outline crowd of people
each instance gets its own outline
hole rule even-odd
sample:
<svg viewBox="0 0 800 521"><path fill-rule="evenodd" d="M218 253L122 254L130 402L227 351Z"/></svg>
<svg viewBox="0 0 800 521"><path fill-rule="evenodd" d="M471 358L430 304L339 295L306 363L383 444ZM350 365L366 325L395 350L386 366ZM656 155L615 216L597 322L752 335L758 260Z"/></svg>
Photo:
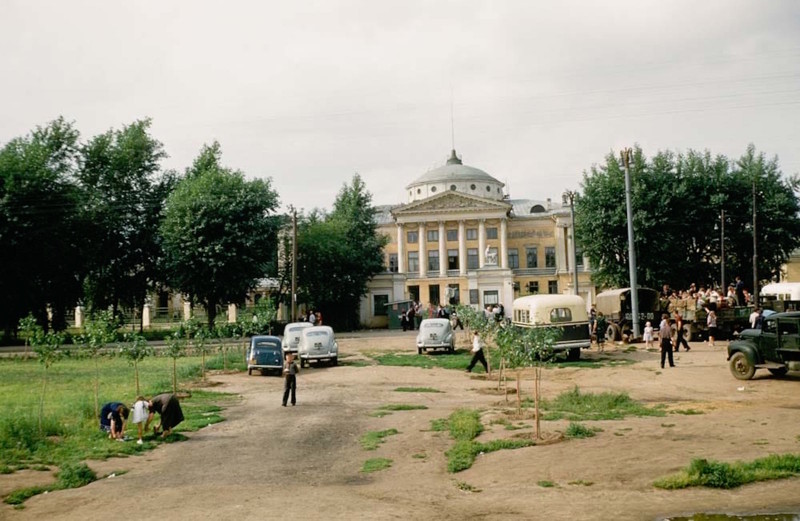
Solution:
<svg viewBox="0 0 800 521"><path fill-rule="evenodd" d="M171 434L173 428L182 422L184 418L180 404L176 395L171 393L163 393L148 399L138 396L132 407L133 414L131 420L137 426L138 434L137 444L142 444L144 432L148 431L150 423L154 419L156 412L159 416L159 422L154 426L153 433L156 437L160 432L163 439ZM104 404L100 413L100 429L108 434L110 439L121 441L126 441L125 431L128 419L131 415L131 410L124 403L115 401Z"/></svg>
<svg viewBox="0 0 800 521"><path fill-rule="evenodd" d="M660 297L663 304L668 313L683 310L693 310L708 309L716 311L720 308L729 307L746 306L754 304L752 296L745 286L744 282L737 276L734 283L730 284L725 292L720 287L702 286L698 287L692 282L688 289L682 290L671 289L669 285L665 284L662 289Z"/></svg>

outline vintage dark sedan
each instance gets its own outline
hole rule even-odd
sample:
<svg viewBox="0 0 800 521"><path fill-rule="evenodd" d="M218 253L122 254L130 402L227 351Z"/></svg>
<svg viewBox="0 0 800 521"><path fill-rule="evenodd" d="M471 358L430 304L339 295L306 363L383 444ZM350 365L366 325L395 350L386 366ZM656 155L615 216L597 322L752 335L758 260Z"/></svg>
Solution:
<svg viewBox="0 0 800 521"><path fill-rule="evenodd" d="M248 374L251 376L254 370L259 371L263 375L269 371L273 371L280 376L283 370L283 357L282 344L280 338L273 336L252 336L247 355L248 369Z"/></svg>
<svg viewBox="0 0 800 521"><path fill-rule="evenodd" d="M731 372L735 378L742 380L750 380L754 375L756 370L762 368L768 369L773 375L782 376L790 369L790 365L795 366L800 362L800 312L785 312L772 314L764 318L760 329L747 329L742 331L738 339L730 342L727 349Z"/></svg>

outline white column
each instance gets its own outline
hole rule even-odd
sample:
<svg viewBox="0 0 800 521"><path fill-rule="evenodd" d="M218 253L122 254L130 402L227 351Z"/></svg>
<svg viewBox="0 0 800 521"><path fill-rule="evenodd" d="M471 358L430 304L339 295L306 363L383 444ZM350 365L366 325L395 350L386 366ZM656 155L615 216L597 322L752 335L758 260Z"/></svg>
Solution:
<svg viewBox="0 0 800 521"><path fill-rule="evenodd" d="M79 329L83 327L84 312L84 308L81 306L75 306L75 316L74 327Z"/></svg>
<svg viewBox="0 0 800 521"><path fill-rule="evenodd" d="M508 268L507 236L507 219L503 218L500 224L500 264L501 268L506 269Z"/></svg>
<svg viewBox="0 0 800 521"><path fill-rule="evenodd" d="M227 312L227 323L236 323L238 316L238 306L235 304L229 304Z"/></svg>
<svg viewBox="0 0 800 521"><path fill-rule="evenodd" d="M397 226L397 244L398 266L398 273L406 273L405 265L406 266L405 258L404 237L404 229L402 224L398 223Z"/></svg>
<svg viewBox="0 0 800 521"><path fill-rule="evenodd" d="M479 267L483 269L485 262L485 250L486 246L485 241L486 241L485 236L486 236L485 229L485 222L484 218L479 220L478 236L479 246L478 244L479 262Z"/></svg>
<svg viewBox="0 0 800 521"><path fill-rule="evenodd" d="M152 305L148 303L143 305L142 316L142 328L150 328L151 324L152 314Z"/></svg>
<svg viewBox="0 0 800 521"><path fill-rule="evenodd" d="M442 277L446 277L447 267L447 255L446 244L445 225L443 221L439 221L439 260L440 264L439 271L439 275Z"/></svg>
<svg viewBox="0 0 800 521"><path fill-rule="evenodd" d="M421 222L418 229L419 261L419 275L421 279L427 276L427 259L426 236L426 232L425 223Z"/></svg>
<svg viewBox="0 0 800 521"><path fill-rule="evenodd" d="M184 299L183 304L183 312L184 320L188 320L191 318L192 314L192 308L191 303L187 300Z"/></svg>
<svg viewBox="0 0 800 521"><path fill-rule="evenodd" d="M462 219L458 223L458 230L459 252L459 272L461 276L466 275L467 271L467 257L466 246L465 227L465 223Z"/></svg>

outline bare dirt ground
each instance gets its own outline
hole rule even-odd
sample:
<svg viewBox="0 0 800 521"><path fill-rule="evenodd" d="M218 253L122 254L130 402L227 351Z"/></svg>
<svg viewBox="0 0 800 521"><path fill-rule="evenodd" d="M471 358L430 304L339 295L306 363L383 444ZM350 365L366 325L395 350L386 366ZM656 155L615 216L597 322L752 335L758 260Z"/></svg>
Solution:
<svg viewBox="0 0 800 521"><path fill-rule="evenodd" d="M668 492L652 487L653 480L686 466L694 456L724 460L752 459L772 453L800 452L800 373L778 379L761 370L751 382L736 381L728 371L724 349L693 342L691 352L676 353L676 368L660 370L657 352L623 353L623 346L607 350L606 357L636 359L635 365L595 368L553 368L546 370L542 391L549 398L578 384L582 391L627 391L633 398L650 404L665 403L672 409L697 409L705 414L638 418L584 423L604 429L596 437L480 455L471 469L455 474L447 473L445 451L453 444L447 433L431 432L431 419L444 418L459 407L480 408L486 430L478 439L506 438L531 430L511 431L489 422L514 406L493 392L496 382L455 370L350 365L302 370L298 378L298 406L281 408L282 379L270 376L216 375L217 389L242 395L239 403L225 410L226 421L189 435L189 441L167 445L139 457L89 463L99 473L127 470L125 475L101 480L83 488L55 492L29 499L23 511L2 504L0 517L8 520L142 518L181 519L268 519L284 517L303 519L444 519L641 520L695 512L800 511L800 478L759 483L728 491L699 488ZM352 361L363 351L413 351L413 333L375 332L340 337L340 351ZM374 451L363 450L358 441L365 432L392 428L400 430ZM428 410L397 411L382 418L368 416L379 406L392 403L425 404ZM375 456L393 459L392 468L367 475L360 471L363 462ZM32 483L36 475L23 473L0 477L0 491ZM399 386L436 388L443 393L401 393L393 390ZM567 421L542 422L546 434L564 430ZM531 392L531 379L523 381L523 395ZM474 487L475 491L461 491L456 482ZM601 357L593 351L581 355L589 360ZM548 480L556 485L547 489L536 483Z"/></svg>

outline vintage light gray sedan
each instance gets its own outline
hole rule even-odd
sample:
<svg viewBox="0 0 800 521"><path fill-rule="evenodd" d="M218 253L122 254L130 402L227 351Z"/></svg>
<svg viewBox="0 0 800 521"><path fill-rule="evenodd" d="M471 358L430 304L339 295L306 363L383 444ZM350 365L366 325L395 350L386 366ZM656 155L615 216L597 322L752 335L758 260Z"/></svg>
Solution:
<svg viewBox="0 0 800 521"><path fill-rule="evenodd" d="M285 325L282 342L284 354L291 353L297 353L298 348L302 335L302 331L305 329L314 326L309 322L295 322Z"/></svg>
<svg viewBox="0 0 800 521"><path fill-rule="evenodd" d="M420 325L416 341L418 352L420 354L429 349L445 349L449 352L454 352L455 346L455 336L449 319L441 318L424 319Z"/></svg>
<svg viewBox="0 0 800 521"><path fill-rule="evenodd" d="M338 364L338 344L335 339L334 332L330 326L311 326L303 329L297 350L298 356L300 359L301 367L304 367L312 361L328 361L334 366Z"/></svg>

